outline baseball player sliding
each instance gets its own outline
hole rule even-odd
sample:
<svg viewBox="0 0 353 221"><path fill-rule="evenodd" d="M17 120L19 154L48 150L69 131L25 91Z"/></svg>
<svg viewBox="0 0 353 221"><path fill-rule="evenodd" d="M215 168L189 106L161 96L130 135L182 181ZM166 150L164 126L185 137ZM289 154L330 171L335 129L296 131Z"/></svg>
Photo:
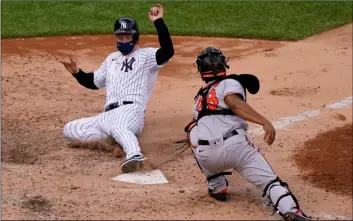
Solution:
<svg viewBox="0 0 353 221"><path fill-rule="evenodd" d="M103 112L96 116L74 120L66 124L63 131L64 137L74 141L84 142L95 141L106 138L109 136L115 139L122 147L126 155L125 159L121 164L121 168L122 172L132 172L137 170L143 166L144 157L141 151L137 136L141 134L144 126L144 121L147 102L149 101L160 68L169 62L174 54L174 50L171 38L167 27L163 19L163 7L159 4L149 10L148 17L154 24L157 30L160 46L160 48L152 48L154 47L142 48L138 47L139 37L139 29L137 23L133 18L123 17L116 21L114 27L114 34L116 38L118 51L111 53L104 61L100 68L93 72L85 72L77 67L76 62L70 58L70 62L60 61L65 67L76 79L80 84L87 88L94 90L102 88L106 88L106 101Z"/></svg>
<svg viewBox="0 0 353 221"><path fill-rule="evenodd" d="M224 171L231 168L238 172L247 180L259 188L263 189L263 197L266 196L273 206L275 211L281 215L285 220L308 220L306 215L299 209L299 204L296 198L289 189L288 185L277 176L265 158L250 140L247 135L247 121L262 125L265 132L264 140L270 145L275 141L275 129L269 120L259 114L246 103L246 90L253 94L257 93L260 85L258 79L253 75L248 74L232 75L226 75L227 61L221 50L213 47L208 47L200 52L195 63L203 81L206 83L199 91L195 97L193 121L184 129L187 134L196 160L200 168L208 180L208 184L209 194L218 200L226 201L228 182L224 175L230 174Z"/></svg>

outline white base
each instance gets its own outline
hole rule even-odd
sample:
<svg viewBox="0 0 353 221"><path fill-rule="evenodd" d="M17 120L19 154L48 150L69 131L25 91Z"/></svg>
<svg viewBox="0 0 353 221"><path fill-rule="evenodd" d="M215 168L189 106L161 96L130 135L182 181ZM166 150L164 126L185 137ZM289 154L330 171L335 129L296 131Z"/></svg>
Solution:
<svg viewBox="0 0 353 221"><path fill-rule="evenodd" d="M131 183L142 184L163 184L168 183L168 181L160 170L151 170L153 171L141 172L125 173L112 178L113 181L118 181Z"/></svg>

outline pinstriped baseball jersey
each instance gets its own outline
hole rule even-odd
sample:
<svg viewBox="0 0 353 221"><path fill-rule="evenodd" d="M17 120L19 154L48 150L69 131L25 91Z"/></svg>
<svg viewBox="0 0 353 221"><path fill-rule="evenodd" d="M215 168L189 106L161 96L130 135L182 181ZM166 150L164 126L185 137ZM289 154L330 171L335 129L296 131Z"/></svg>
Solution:
<svg viewBox="0 0 353 221"><path fill-rule="evenodd" d="M145 107L152 94L153 88L157 79L159 68L167 64L159 65L158 66L155 55L158 48L137 48L135 51L125 57L119 52L113 52L107 57L99 69L94 72L94 83L99 88L106 88L106 101L105 106L118 101L132 101Z"/></svg>
<svg viewBox="0 0 353 221"><path fill-rule="evenodd" d="M211 115L202 117L195 128L198 139L203 139L208 140L215 139L220 137L226 132L234 128L238 128L247 129L248 125L243 119L237 116L231 115ZM224 100L225 97L230 94L241 94L245 98L244 88L242 86L239 82L233 79L227 79L215 84L211 87L207 96L207 100L208 108L213 110L220 109L224 108L229 109ZM202 106L201 103L202 97L200 94L195 100L193 108L194 119L197 119L200 110Z"/></svg>
<svg viewBox="0 0 353 221"><path fill-rule="evenodd" d="M167 62L161 65L157 65L156 54L157 48L138 48L128 55L124 56L119 52L113 52L106 58L100 68L94 72L94 83L97 88L106 88L106 100L105 107L113 103L119 102L120 107L107 112L103 112L96 116L75 120L66 124L64 128L64 136L69 139L75 141L94 141L111 136L121 145L124 150L127 159L142 152L136 135L141 134L144 124L145 107L152 94L152 92L157 76L160 67L164 66ZM122 105L122 101L132 101L134 104Z"/></svg>

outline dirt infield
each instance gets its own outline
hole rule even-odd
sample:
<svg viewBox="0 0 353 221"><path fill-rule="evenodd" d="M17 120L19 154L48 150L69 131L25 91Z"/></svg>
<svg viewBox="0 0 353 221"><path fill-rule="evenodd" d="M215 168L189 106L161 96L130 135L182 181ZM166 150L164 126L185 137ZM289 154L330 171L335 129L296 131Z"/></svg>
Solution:
<svg viewBox="0 0 353 221"><path fill-rule="evenodd" d="M298 152L295 156L295 159L300 167L306 172L303 174L303 178L308 180L318 187L323 188L328 192L332 192L344 195L348 195L352 196L352 123L339 128L335 128L332 130L319 134L316 138L306 141L302 148ZM345 120L344 115L338 115L340 120Z"/></svg>
<svg viewBox="0 0 353 221"><path fill-rule="evenodd" d="M348 25L298 42L259 41L240 39L220 39L196 37L173 37L176 53L169 64L161 69L154 93L147 107L145 131L139 141L151 164L156 165L165 175L170 183L161 185L141 185L111 181L111 178L120 174L119 164L122 158L116 158L113 153L99 150L69 148L62 136L62 129L65 123L74 119L98 114L103 108L105 90L91 91L80 86L58 61L72 55L83 70L94 70L115 47L114 37L110 36L81 36L2 40L2 219L224 219L279 219L271 214L271 210L263 205L260 192L237 175L230 176L230 201L223 203L215 201L208 196L206 182L189 151L168 163L158 166L162 162L171 158L178 148L173 142L185 138L183 129L191 117L192 98L202 83L192 64L197 53L205 46L219 46L231 59L229 64L233 73L255 73L262 83L259 94L250 96L248 102L257 110L272 120L287 116L294 116L304 111L323 108L319 116L297 123L279 131L274 145L267 147L259 136L253 137L279 176L288 183L306 212L316 218L326 219L352 217L352 194L348 192L340 193L334 190L342 189L341 182L326 182L325 186L317 185L317 180L321 180L325 173L314 172L314 176L310 175L311 162L319 162L309 157L315 151L319 152L327 166L321 168L332 175L334 180L343 173L332 173L332 165L342 172L341 165L329 159L344 156L341 162L351 163L352 149L343 145L338 148L324 148L325 139L317 140L313 144L322 147L298 152L308 140L315 138L316 134L352 123L352 105L339 109L326 109L326 105L352 96L352 25ZM141 46L158 46L157 36L142 36ZM344 184L352 189L352 179L346 179ZM333 137L339 137L344 133L337 130ZM304 164L296 164L301 159Z"/></svg>

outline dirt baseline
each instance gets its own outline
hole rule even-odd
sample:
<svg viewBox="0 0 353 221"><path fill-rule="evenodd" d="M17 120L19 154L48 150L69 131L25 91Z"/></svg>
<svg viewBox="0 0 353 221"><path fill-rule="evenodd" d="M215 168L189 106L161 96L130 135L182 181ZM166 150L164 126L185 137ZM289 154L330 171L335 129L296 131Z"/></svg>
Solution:
<svg viewBox="0 0 353 221"><path fill-rule="evenodd" d="M159 167L170 183L163 185L143 185L115 182L110 179L118 175L121 158L116 158L113 153L97 150L69 148L62 136L62 129L66 122L79 118L95 115L102 111L105 91L89 91L78 84L64 69L58 61L72 55L83 70L94 70L115 47L113 36L65 36L61 37L2 40L2 175L3 219L199 219L259 219L264 220L280 218L271 214L271 209L264 206L261 192L236 175L229 178L230 201L223 203L215 201L208 196L206 182L189 151ZM192 37L173 37L176 53L168 65L161 69L154 93L147 107L145 131L139 141L150 162L157 165L179 151L173 142L185 138L183 129L191 117L192 98L202 83L192 64L197 53L205 46L219 46L230 59L231 73L255 73L261 81L261 91L255 96L249 96L249 103L257 110L271 120L293 115L312 109L316 109L351 95L352 81L352 26L348 25L298 42L257 41L242 39L223 39ZM275 144L267 148L260 136L254 138L275 170L291 187L307 213L322 219L352 217L352 194L337 194L331 188L312 185L311 179L301 179L303 170L295 164L294 153L306 140L315 137L319 128L331 129L351 122L351 106L339 112L347 119L343 121L326 112L316 118L291 125L287 130L279 130ZM158 46L157 36L142 36L141 46ZM329 151L321 156L334 156ZM322 176L317 173L313 180Z"/></svg>

